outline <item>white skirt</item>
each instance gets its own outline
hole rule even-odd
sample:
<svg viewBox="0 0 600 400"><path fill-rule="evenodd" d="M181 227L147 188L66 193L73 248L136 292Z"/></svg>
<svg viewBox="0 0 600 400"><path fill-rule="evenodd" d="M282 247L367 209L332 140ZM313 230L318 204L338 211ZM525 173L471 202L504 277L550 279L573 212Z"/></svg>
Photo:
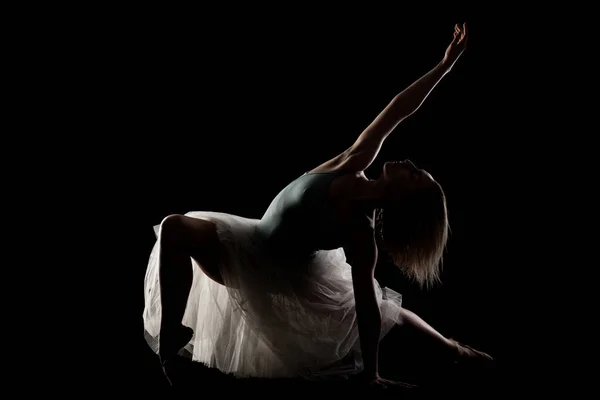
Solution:
<svg viewBox="0 0 600 400"><path fill-rule="evenodd" d="M239 377L295 377L316 378L331 375L359 373L363 368L361 356L350 265L346 261L343 249L320 251L309 262L275 261L266 256L254 233L259 220L214 212L189 212L186 216L213 221L225 252L220 266L225 286L212 280L192 261L193 281L182 323L194 330L194 336L183 350L195 361ZM161 312L159 277L159 239L151 252L144 283L145 305L143 316L146 341L157 354ZM382 316L381 338L399 321L402 296L391 289L383 289L376 283L376 292ZM155 226L155 232L160 239L160 226Z"/></svg>

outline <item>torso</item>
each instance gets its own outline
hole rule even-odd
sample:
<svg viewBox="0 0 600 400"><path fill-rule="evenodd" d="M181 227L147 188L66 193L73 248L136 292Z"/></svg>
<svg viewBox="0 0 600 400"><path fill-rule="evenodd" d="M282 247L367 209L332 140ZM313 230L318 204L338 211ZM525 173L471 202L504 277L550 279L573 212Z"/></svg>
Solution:
<svg viewBox="0 0 600 400"><path fill-rule="evenodd" d="M308 247L313 251L318 249L325 250L344 246L344 238L356 225L356 221L360 220L364 227L372 221L373 214L368 215L366 211L358 209L356 199L357 187L363 182L368 180L362 171L354 171L340 163L336 165L326 163L307 172L284 188L271 204L259 224L259 229L270 242L275 243L275 249L283 248L285 252L294 249L303 250ZM313 196L323 197L317 204L312 201ZM322 190L326 190L326 194L320 194Z"/></svg>

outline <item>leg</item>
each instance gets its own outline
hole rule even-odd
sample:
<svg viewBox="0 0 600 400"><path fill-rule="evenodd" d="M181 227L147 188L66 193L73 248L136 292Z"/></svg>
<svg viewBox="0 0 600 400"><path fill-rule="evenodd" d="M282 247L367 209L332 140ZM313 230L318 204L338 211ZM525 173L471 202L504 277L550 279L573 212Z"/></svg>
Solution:
<svg viewBox="0 0 600 400"><path fill-rule="evenodd" d="M173 356L191 339L193 332L181 324L192 284L193 274L191 258L198 262L204 273L213 280L222 283L222 278L218 267L220 242L216 233L216 228L212 222L179 215L171 215L162 220L159 238L160 243L159 274L161 292L162 314L159 344L159 355L163 364L169 358Z"/></svg>
<svg viewBox="0 0 600 400"><path fill-rule="evenodd" d="M410 343L409 346L417 351L419 355L426 354L430 354L435 358L443 361L477 359L484 361L492 361L491 357L485 353L481 352L460 344L454 340L443 336L416 314L402 307L401 316L401 322L397 325L409 339Z"/></svg>

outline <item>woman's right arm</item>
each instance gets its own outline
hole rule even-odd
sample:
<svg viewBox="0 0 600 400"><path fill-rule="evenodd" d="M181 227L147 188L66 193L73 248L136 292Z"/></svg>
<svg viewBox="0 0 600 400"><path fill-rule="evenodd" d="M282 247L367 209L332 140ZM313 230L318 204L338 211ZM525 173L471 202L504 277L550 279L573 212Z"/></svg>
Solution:
<svg viewBox="0 0 600 400"><path fill-rule="evenodd" d="M344 248L348 261L351 266L356 310L361 350L364 366L364 374L366 378L372 377L374 379L378 377L378 350L382 319L376 296L374 276L374 272L377 260L377 248L373 230L364 229L351 234L348 243Z"/></svg>
<svg viewBox="0 0 600 400"><path fill-rule="evenodd" d="M379 343L381 331L382 318L377 299L374 274L378 253L374 231L372 226L357 229L350 234L344 249L348 261L351 266L360 344L364 368L359 376L366 384L383 388L394 387L413 388L414 385L382 379L379 375L378 362Z"/></svg>

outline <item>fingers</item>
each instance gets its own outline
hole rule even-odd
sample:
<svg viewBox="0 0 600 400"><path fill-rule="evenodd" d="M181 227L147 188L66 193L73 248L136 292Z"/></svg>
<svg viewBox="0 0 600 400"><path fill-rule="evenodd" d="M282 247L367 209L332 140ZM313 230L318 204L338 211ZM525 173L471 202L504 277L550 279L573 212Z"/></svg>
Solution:
<svg viewBox="0 0 600 400"><path fill-rule="evenodd" d="M463 42L466 42L467 38L467 28L466 23L463 23L461 27L459 24L455 24L455 28L453 36L457 43L463 44Z"/></svg>
<svg viewBox="0 0 600 400"><path fill-rule="evenodd" d="M412 384L411 384L404 382L395 381L385 380L381 380L382 385L383 384L386 384L392 386L410 388L415 388L419 386Z"/></svg>
<svg viewBox="0 0 600 400"><path fill-rule="evenodd" d="M454 29L453 38L453 42L457 42L460 38L460 30L458 26L459 25L455 25Z"/></svg>
<svg viewBox="0 0 600 400"><path fill-rule="evenodd" d="M399 382L399 386L407 388L416 388L419 386L415 385L402 382Z"/></svg>

